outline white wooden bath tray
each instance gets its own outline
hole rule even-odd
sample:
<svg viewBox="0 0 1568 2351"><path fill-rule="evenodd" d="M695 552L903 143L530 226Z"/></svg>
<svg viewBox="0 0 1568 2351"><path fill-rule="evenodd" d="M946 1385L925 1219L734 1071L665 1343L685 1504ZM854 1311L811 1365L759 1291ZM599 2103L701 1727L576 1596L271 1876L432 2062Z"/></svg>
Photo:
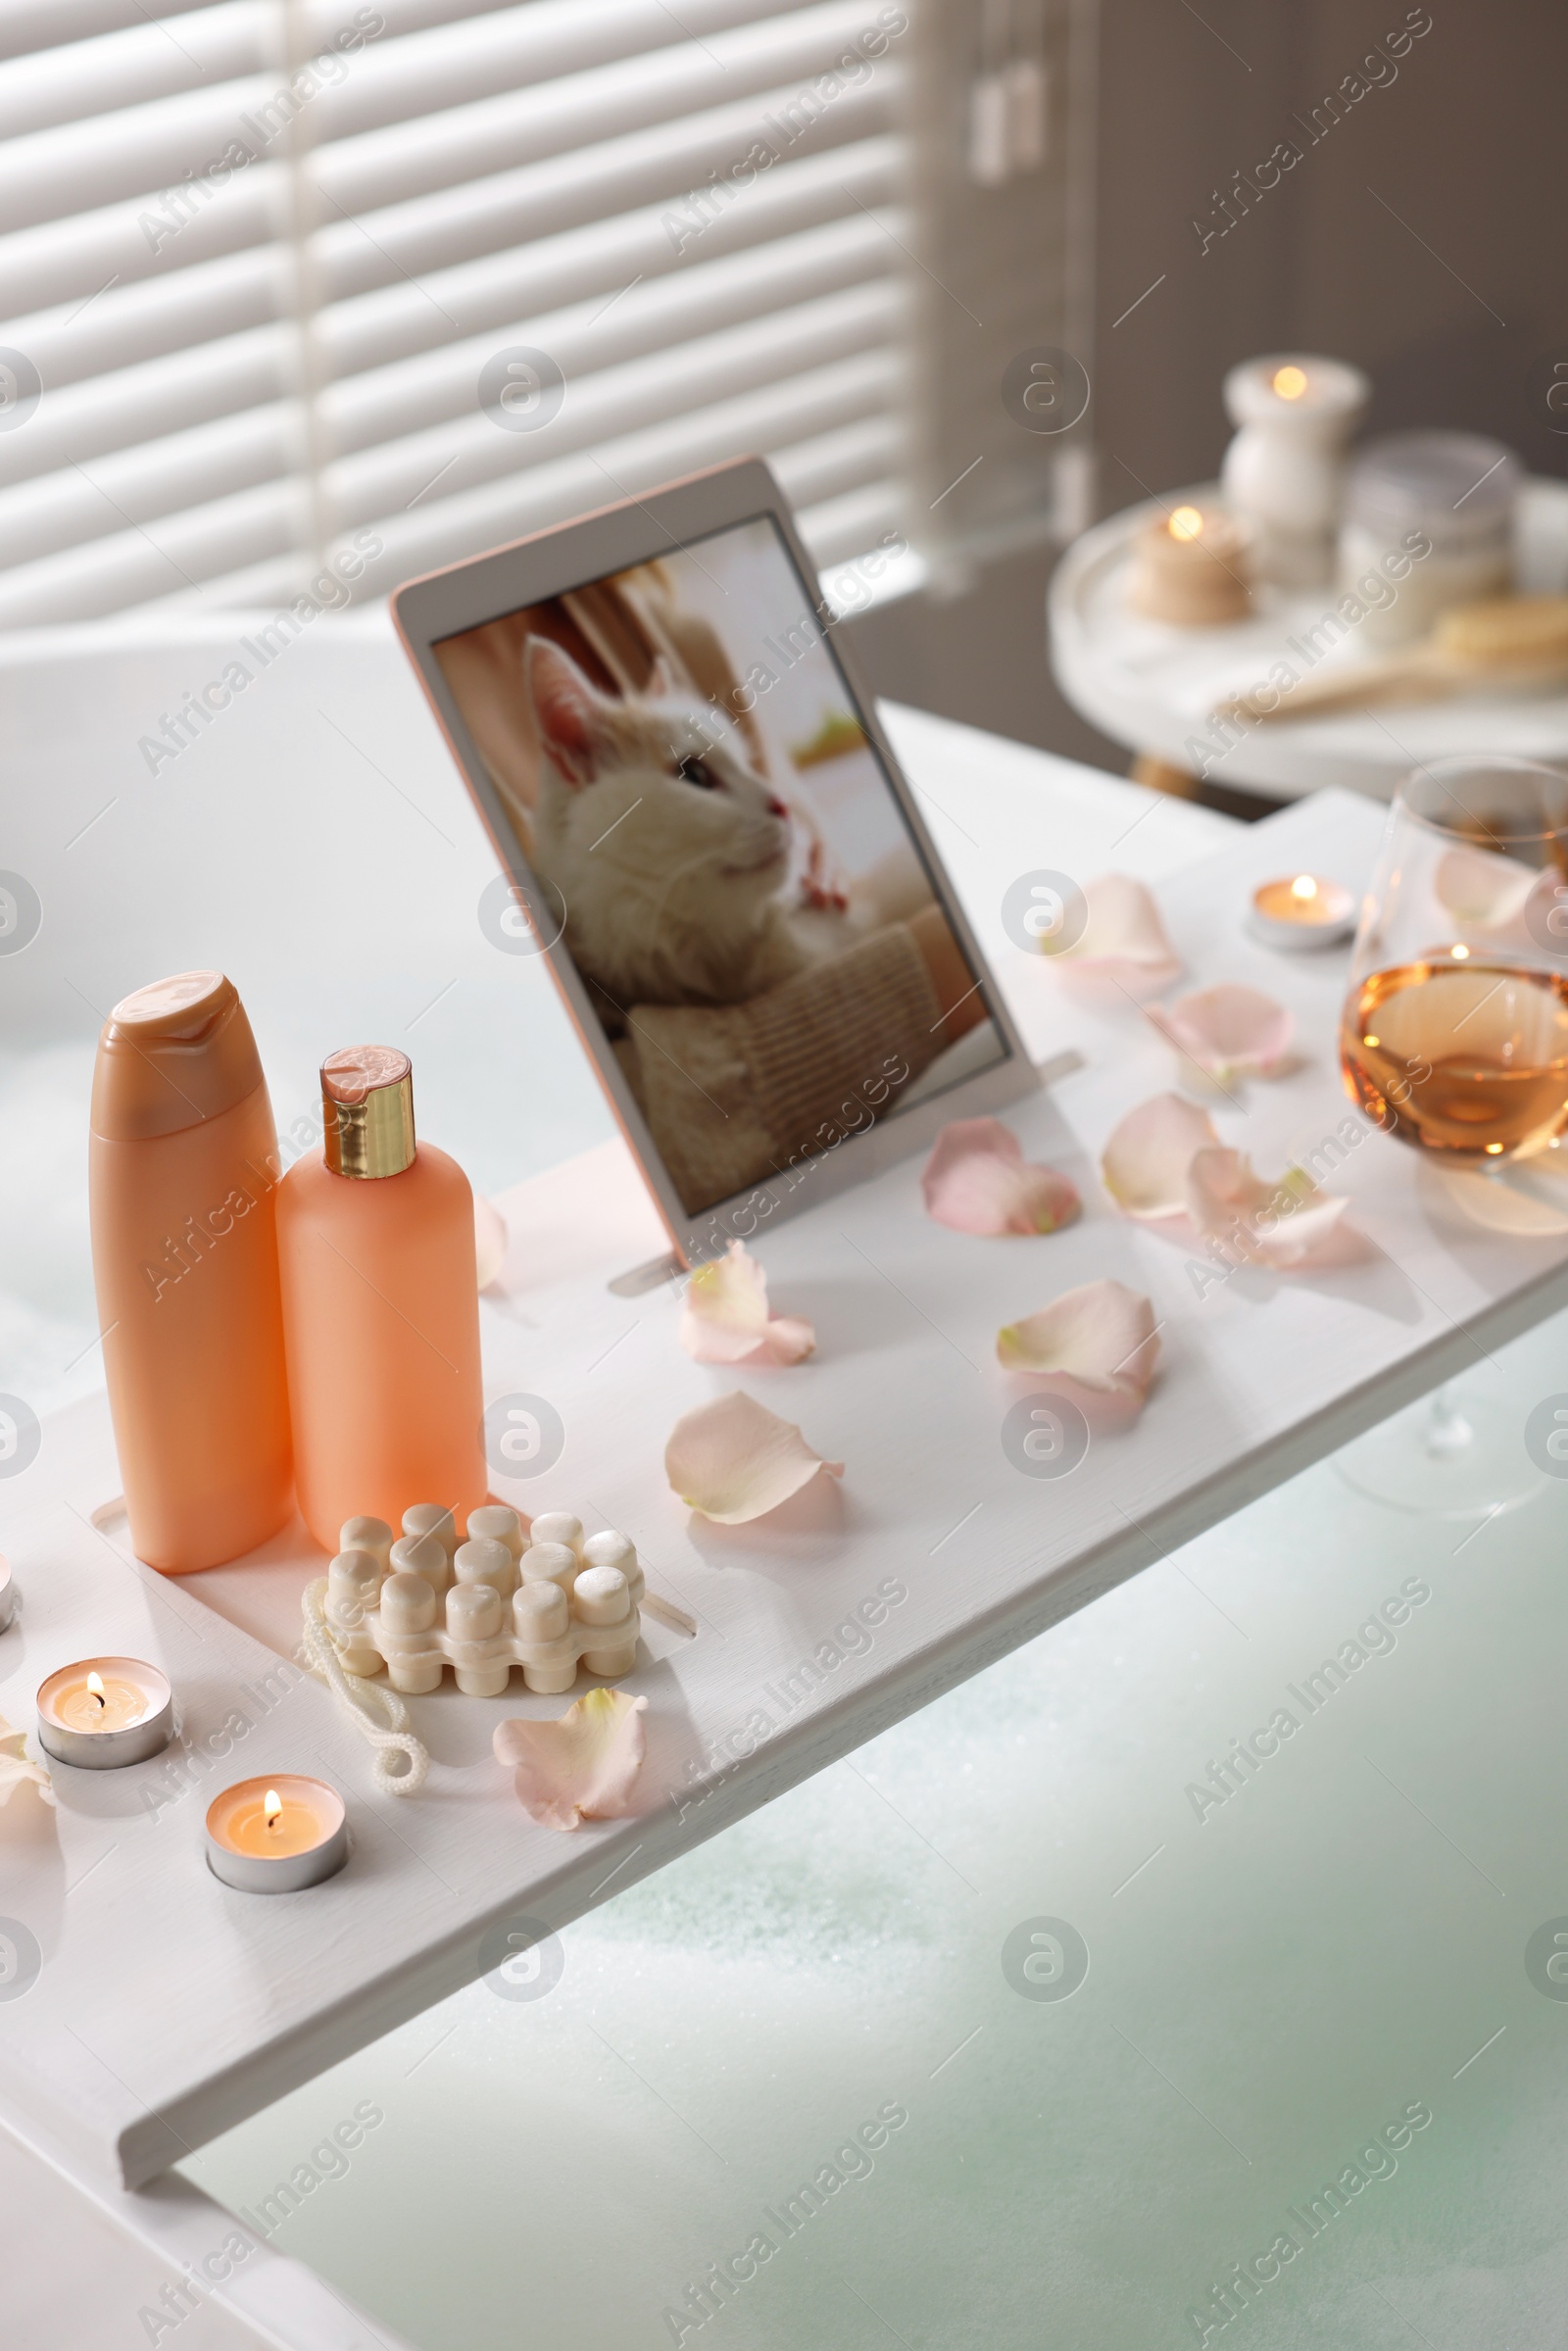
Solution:
<svg viewBox="0 0 1568 2351"><path fill-rule="evenodd" d="M303 1585L323 1563L299 1530L238 1566L172 1584L136 1565L91 1513L119 1485L104 1403L91 1400L48 1423L36 1462L0 1488L0 1536L24 1594L17 1624L0 1639L0 1712L28 1724L36 1683L62 1661L113 1649L157 1661L175 1687L189 1762L60 1778L60 1803L21 1837L0 1814L1 1912L35 1937L42 1963L26 1996L0 2001L0 2093L99 2173L133 2184L484 1970L487 1934L522 1918L555 1928L783 1789L1455 1372L1486 1378L1486 1350L1568 1301L1568 1239L1509 1239L1468 1223L1410 1151L1371 1134L1334 1174L1372 1253L1332 1273L1194 1283L1184 1249L1114 1215L1095 1174L1100 1144L1126 1108L1174 1082L1170 1053L1140 1015L1079 1009L1046 963L1008 955L993 918L987 938L1040 1058L1075 1045L1084 1066L1013 1118L1030 1155L1067 1169L1085 1197L1081 1222L1045 1240L975 1241L930 1224L908 1162L760 1242L777 1309L813 1318L819 1353L796 1371L739 1375L695 1365L676 1345L676 1297L612 1298L607 1278L657 1250L661 1237L619 1146L609 1146L506 1197L513 1253L485 1311L486 1394L545 1399L562 1421L564 1449L545 1475L496 1488L525 1511L566 1506L632 1536L651 1583L697 1618L695 1640L649 1623L628 1690L649 1697L643 1815L564 1837L529 1823L489 1746L506 1713L557 1714L564 1701L513 1691L492 1701L444 1689L409 1703L433 1761L424 1793L402 1804L369 1793L367 1750L319 1687L289 1668ZM1353 797L1328 793L1247 831L1158 891L1193 984L1232 977L1267 987L1296 1007L1304 1065L1213 1115L1266 1171L1317 1147L1347 1120L1332 1047L1346 958L1270 956L1242 927L1250 886L1304 866L1361 884L1383 811ZM997 1327L1102 1274L1149 1293L1162 1324L1162 1370L1141 1420L1054 1483L1020 1476L1002 1449L1001 1421L1020 1391L993 1361ZM691 1517L664 1485L662 1447L676 1414L736 1384L802 1426L818 1450L848 1464L842 1484L820 1478L773 1518L730 1531ZM204 1805L226 1782L276 1768L325 1775L346 1796L356 1846L341 1877L298 1896L250 1898L212 1880L201 1855ZM1023 865L1051 862L1045 838L1010 845Z"/></svg>

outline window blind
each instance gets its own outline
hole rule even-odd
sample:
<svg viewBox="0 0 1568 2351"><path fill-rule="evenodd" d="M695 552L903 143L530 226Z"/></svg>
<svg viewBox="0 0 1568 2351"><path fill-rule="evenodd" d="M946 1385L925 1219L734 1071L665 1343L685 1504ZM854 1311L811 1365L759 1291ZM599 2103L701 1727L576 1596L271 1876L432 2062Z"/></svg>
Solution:
<svg viewBox="0 0 1568 2351"><path fill-rule="evenodd" d="M901 518L906 226L900 96L907 15L874 0L528 0L509 7L476 0L167 0L156 22L133 0L0 0L0 628L179 603L253 605L291 597L329 563L355 571L357 595L727 457L760 450L771 458L823 563L865 549Z"/></svg>

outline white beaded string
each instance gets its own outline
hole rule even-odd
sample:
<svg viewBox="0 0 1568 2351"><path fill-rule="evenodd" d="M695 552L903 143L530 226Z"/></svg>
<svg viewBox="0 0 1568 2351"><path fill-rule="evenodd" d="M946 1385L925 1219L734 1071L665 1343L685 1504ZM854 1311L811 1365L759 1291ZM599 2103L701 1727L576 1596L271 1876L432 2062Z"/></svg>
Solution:
<svg viewBox="0 0 1568 2351"><path fill-rule="evenodd" d="M327 1685L339 1707L377 1751L372 1768L377 1789L389 1795L406 1796L416 1793L425 1781L429 1762L428 1750L409 1728L408 1711L400 1696L388 1688L346 1674L324 1620L325 1578L318 1578L307 1586L303 1594L303 1654L308 1671ZM393 1751L401 1751L408 1759L406 1771L395 1773L389 1768Z"/></svg>

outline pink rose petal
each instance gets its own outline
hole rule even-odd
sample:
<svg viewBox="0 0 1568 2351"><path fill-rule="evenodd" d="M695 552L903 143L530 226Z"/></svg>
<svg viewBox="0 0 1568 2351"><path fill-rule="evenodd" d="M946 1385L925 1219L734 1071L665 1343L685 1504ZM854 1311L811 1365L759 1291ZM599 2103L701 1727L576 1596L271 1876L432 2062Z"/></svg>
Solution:
<svg viewBox="0 0 1568 2351"><path fill-rule="evenodd" d="M1233 1150L1212 1147L1195 1152L1188 1174L1188 1208L1196 1228L1247 1260L1282 1270L1308 1263L1328 1241L1348 1203L1344 1198L1325 1195L1302 1169L1293 1166L1276 1185L1259 1179L1246 1155Z"/></svg>
<svg viewBox="0 0 1568 2351"><path fill-rule="evenodd" d="M1272 1076L1284 1065L1294 1032L1294 1014L1265 993L1238 984L1224 983L1184 996L1167 1005L1146 1005L1146 1016L1177 1053L1223 1086L1234 1078Z"/></svg>
<svg viewBox="0 0 1568 2351"><path fill-rule="evenodd" d="M476 1192L473 1197L475 1232L477 1286L482 1292L500 1275L508 1252L509 1233L505 1220L491 1202Z"/></svg>
<svg viewBox="0 0 1568 2351"><path fill-rule="evenodd" d="M845 1465L823 1460L806 1442L800 1430L738 1391L683 1415L670 1435L665 1451L665 1471L671 1488L690 1507L717 1523L734 1525L748 1522L779 1506L821 1471L842 1477Z"/></svg>
<svg viewBox="0 0 1568 2351"><path fill-rule="evenodd" d="M693 1269L688 1281L679 1332L682 1347L698 1361L771 1366L796 1365L815 1350L813 1326L805 1319L769 1316L765 1270L739 1240L732 1240L725 1257Z"/></svg>
<svg viewBox="0 0 1568 2351"><path fill-rule="evenodd" d="M1068 1178L1048 1166L1025 1164L1019 1141L1002 1121L985 1117L952 1123L940 1132L920 1180L926 1210L934 1220L961 1232L986 1236L1046 1234L1069 1222L1079 1213L1080 1198Z"/></svg>
<svg viewBox="0 0 1568 2351"><path fill-rule="evenodd" d="M44 1803L54 1807L56 1799L47 1765L29 1759L26 1753L26 1733L13 1728L0 1715L0 1807L4 1807L17 1788L32 1785Z"/></svg>
<svg viewBox="0 0 1568 2351"><path fill-rule="evenodd" d="M1069 1291L1042 1310L998 1332L997 1360L1008 1371L1054 1375L1068 1392L1075 1389L1087 1399L1114 1398L1141 1404L1152 1377L1160 1346L1151 1300L1114 1280L1102 1280Z"/></svg>
<svg viewBox="0 0 1568 2351"><path fill-rule="evenodd" d="M603 1688L591 1690L553 1722L511 1718L496 1727L492 1745L498 1761L514 1769L514 1790L530 1817L542 1825L564 1833L577 1829L584 1820L623 1817L632 1809L630 1797L645 1757L646 1739L642 1718L648 1698Z"/></svg>
<svg viewBox="0 0 1568 2351"><path fill-rule="evenodd" d="M1088 920L1076 942L1055 952L1064 976L1078 992L1109 1000L1146 1002L1159 995L1179 976L1182 966L1164 929L1155 902L1146 886L1132 877L1109 873L1084 885Z"/></svg>
<svg viewBox="0 0 1568 2351"><path fill-rule="evenodd" d="M1219 1139L1206 1112L1176 1095L1166 1093L1140 1105L1123 1118L1105 1144L1102 1156L1102 1171L1106 1190L1127 1214L1142 1219L1176 1216L1187 1210L1187 1174L1196 1151L1218 1145Z"/></svg>
<svg viewBox="0 0 1568 2351"><path fill-rule="evenodd" d="M1433 887L1439 903L1463 927L1477 931L1497 933L1516 930L1527 903L1543 877L1536 870L1502 855L1470 848L1448 851L1438 862Z"/></svg>

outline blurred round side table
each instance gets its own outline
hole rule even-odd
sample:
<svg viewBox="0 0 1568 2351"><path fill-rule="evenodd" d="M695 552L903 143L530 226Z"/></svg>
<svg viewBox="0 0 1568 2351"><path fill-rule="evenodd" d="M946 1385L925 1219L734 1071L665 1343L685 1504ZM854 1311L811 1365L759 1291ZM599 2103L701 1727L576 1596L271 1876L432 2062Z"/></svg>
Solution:
<svg viewBox="0 0 1568 2351"><path fill-rule="evenodd" d="M1336 626L1337 590L1328 585L1308 591L1261 590L1255 612L1245 620L1214 628L1179 627L1144 618L1127 608L1127 575L1137 533L1151 517L1186 502L1200 506L1220 497L1217 485L1204 483L1126 509L1080 535L1060 558L1048 593L1048 632L1053 671L1063 696L1082 716L1134 754L1137 779L1165 790L1191 790L1198 778L1272 800L1293 799L1334 784L1388 801L1403 773L1418 763L1463 753L1500 753L1568 763L1568 693L1454 701L1337 714L1312 720L1254 723L1236 733L1228 748L1209 722L1216 704L1265 681L1277 661L1321 675L1379 658L1377 649L1363 644L1354 625ZM1568 484L1533 477L1522 492L1515 549L1516 581L1522 593L1568 594Z"/></svg>

